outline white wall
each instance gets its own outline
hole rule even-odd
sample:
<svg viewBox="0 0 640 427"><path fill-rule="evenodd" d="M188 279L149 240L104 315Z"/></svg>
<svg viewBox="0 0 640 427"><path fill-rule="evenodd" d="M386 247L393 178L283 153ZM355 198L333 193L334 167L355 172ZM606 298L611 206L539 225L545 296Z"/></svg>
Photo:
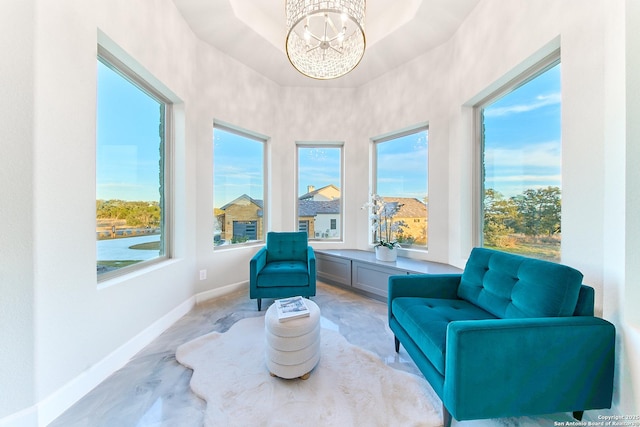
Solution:
<svg viewBox="0 0 640 427"><path fill-rule="evenodd" d="M191 297L246 286L249 259L258 247L212 250L212 124L215 119L267 136L270 161L268 223L271 230L296 229L295 140L344 141L345 242L314 242L317 248L367 248L367 214L360 209L369 192L370 138L428 122L430 127L430 253L412 255L462 266L472 245L473 165L470 104L558 46L562 49L563 127L563 261L585 272L585 282L596 288L598 313L615 322L623 342L618 347L627 357L619 357L615 403L625 413L639 412L640 366L634 365L640 351L639 316L632 317L640 286L627 278L636 276L639 230L637 217L640 181L636 173L640 150L630 142L640 137L636 117L640 114L638 42L630 32L640 24L637 2L617 0L610 8L605 0L592 0L587 8L582 0L483 0L449 42L358 89L282 88L195 38L169 0L128 1L64 0L11 0L11 13L2 15L0 45L16 57L9 69L12 85L1 86L12 106L1 106L3 155L0 159L2 186L0 317L15 332L0 336L0 384L13 390L9 399L0 399L0 418L52 401L73 384ZM95 276L94 204L95 198L95 111L96 45L99 39L160 85L178 102L176 153L176 259L99 288ZM197 281L199 269L208 269L208 280ZM627 205L623 214L611 207ZM27 370L33 378L16 374Z"/></svg>
<svg viewBox="0 0 640 427"><path fill-rule="evenodd" d="M33 45L35 28L34 4L20 0L10 0L2 4L3 11L0 15L0 49L3 53L0 57L0 146L0 248L0 396L0 418L29 406L34 400L34 345L35 341L33 300L34 296L32 267L34 243L33 220L33 153L34 101L35 97L33 85L34 71Z"/></svg>
<svg viewBox="0 0 640 427"><path fill-rule="evenodd" d="M273 146L277 144L276 131L277 124L276 113L278 94L278 86L269 80L216 50L206 43L198 41L195 68L197 75L195 81L198 88L198 96L194 98L192 113L195 117L194 131L197 154L196 164L197 176L196 226L197 234L197 269L207 269L207 280L198 282L196 292L204 292L223 287L236 287L245 286L248 279L248 259L258 250L257 246L246 248L227 248L213 251L213 224L212 220L213 202L213 124L215 120L266 136L269 153L273 151ZM271 207L266 206L267 221L272 227L279 222L279 215L267 215L271 211L280 212L278 191L267 199Z"/></svg>
<svg viewBox="0 0 640 427"><path fill-rule="evenodd" d="M19 1L2 7L3 59L16 60L8 85L2 78L3 100L2 118L3 221L10 232L2 235L2 294L0 312L3 318L1 345L2 365L0 419L21 410L25 412L24 420L33 420L35 411L34 405L39 405L40 423L46 422L58 407L93 385L93 379L105 374L103 361L117 351L194 295L195 229L186 225L195 222L195 153L189 142L191 132L180 100L189 103L192 96L193 68L196 40L169 0L157 0L148 2L67 0L55 1ZM124 60L135 59L130 65L144 76L161 82L167 95L178 101L176 115L179 132L175 142L176 164L175 259L149 268L144 272L97 285L95 268L95 154L96 50L99 30L102 40L112 48L119 47ZM5 31L15 37L5 39Z"/></svg>
<svg viewBox="0 0 640 427"><path fill-rule="evenodd" d="M625 126L626 179L624 204L625 218L625 281L621 293L621 301L617 309L623 312L624 328L621 332L623 343L623 359L624 363L621 377L626 380L620 381L622 413L640 413L640 311L637 306L640 299L640 264L637 259L640 252L640 172L640 160L640 103L640 39L637 34L637 30L640 26L640 2L633 0L625 0L625 21L618 24L623 28L625 34L624 77L620 77L625 83L625 111L618 111L627 119L621 125Z"/></svg>

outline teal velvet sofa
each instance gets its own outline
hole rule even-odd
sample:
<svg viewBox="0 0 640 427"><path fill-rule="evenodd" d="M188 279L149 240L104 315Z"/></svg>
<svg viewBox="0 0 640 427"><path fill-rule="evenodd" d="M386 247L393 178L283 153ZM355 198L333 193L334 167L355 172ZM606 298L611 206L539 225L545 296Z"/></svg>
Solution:
<svg viewBox="0 0 640 427"><path fill-rule="evenodd" d="M483 248L473 248L462 274L436 275L404 275L389 277L388 316L389 325L395 336L396 353L401 343L443 402L444 426L450 425L452 417L459 420L525 416L570 412L580 421L585 410L611 408L614 371L615 327L606 320L594 316L594 289L582 284L582 273L567 266Z"/></svg>
<svg viewBox="0 0 640 427"><path fill-rule="evenodd" d="M308 245L307 232L268 232L267 236L266 245L255 254L250 261L250 299L257 299L257 307L260 312L262 298L285 298L299 295L307 298L316 295L316 260L313 248Z"/></svg>

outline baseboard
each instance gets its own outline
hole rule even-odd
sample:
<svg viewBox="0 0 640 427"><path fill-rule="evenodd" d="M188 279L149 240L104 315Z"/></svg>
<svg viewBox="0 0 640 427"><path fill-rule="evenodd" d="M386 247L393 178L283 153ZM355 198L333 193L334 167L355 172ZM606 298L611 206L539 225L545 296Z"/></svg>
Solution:
<svg viewBox="0 0 640 427"><path fill-rule="evenodd" d="M38 403L37 408L38 421L37 425L43 427L49 424L94 388L116 371L124 366L132 357L149 344L173 324L191 310L195 304L195 297L191 297L162 317L103 359L49 396Z"/></svg>
<svg viewBox="0 0 640 427"><path fill-rule="evenodd" d="M195 303L198 304L211 299L231 293L240 290L244 289L248 289L248 281L242 281L244 282L239 282L218 288L213 289L199 293L195 295Z"/></svg>
<svg viewBox="0 0 640 427"><path fill-rule="evenodd" d="M90 368L35 405L22 410L7 417L0 419L0 427L42 427L47 426L88 393L115 372L122 367L134 356L193 308L195 304L199 303L237 291L248 288L248 282L245 281L202 292L188 299L175 308Z"/></svg>

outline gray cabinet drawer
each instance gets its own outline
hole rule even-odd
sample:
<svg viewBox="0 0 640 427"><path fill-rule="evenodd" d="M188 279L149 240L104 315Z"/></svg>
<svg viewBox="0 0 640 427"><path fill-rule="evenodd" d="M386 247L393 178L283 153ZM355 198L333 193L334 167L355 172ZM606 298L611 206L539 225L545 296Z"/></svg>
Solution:
<svg viewBox="0 0 640 427"><path fill-rule="evenodd" d="M316 265L317 275L319 278L335 282L349 286L351 285L351 260L346 258L330 256L320 254L316 254Z"/></svg>
<svg viewBox="0 0 640 427"><path fill-rule="evenodd" d="M406 270L397 269L390 267L380 266L372 264L355 261L352 261L352 287L385 297L388 297L388 278L392 275L398 275L409 274Z"/></svg>

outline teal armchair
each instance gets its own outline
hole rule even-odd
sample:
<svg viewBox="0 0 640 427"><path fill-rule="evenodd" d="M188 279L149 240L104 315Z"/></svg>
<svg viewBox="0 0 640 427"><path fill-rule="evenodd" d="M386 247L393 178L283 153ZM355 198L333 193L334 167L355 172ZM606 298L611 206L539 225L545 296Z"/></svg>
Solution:
<svg viewBox="0 0 640 427"><path fill-rule="evenodd" d="M277 299L300 295L308 298L316 295L316 262L314 250L309 244L306 232L268 232L266 245L255 254L250 261L250 299L257 299L257 307L260 312L262 298L273 298Z"/></svg>
<svg viewBox="0 0 640 427"><path fill-rule="evenodd" d="M442 401L445 427L451 423L452 418L459 420L526 416L570 412L580 421L585 410L610 408L612 401L615 355L615 328L610 322L594 316L594 289L582 284L582 273L563 265L482 248L474 248L462 274L440 275L407 275L390 277L388 303L390 329L394 332L396 352L401 343Z"/></svg>

